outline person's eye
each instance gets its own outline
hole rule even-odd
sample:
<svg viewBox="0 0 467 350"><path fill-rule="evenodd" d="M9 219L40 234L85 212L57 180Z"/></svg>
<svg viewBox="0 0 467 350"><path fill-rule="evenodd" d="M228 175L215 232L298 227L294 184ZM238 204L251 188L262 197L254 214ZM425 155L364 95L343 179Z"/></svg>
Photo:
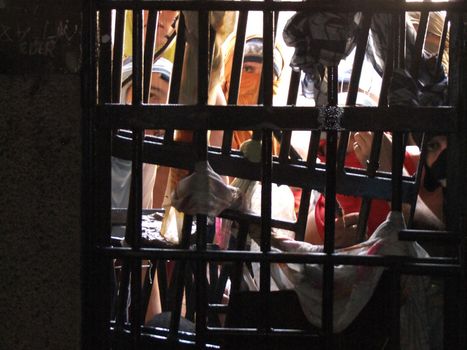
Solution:
<svg viewBox="0 0 467 350"><path fill-rule="evenodd" d="M440 146L439 142L435 141L431 141L427 143L427 151L429 152L433 152L437 151L440 147Z"/></svg>
<svg viewBox="0 0 467 350"><path fill-rule="evenodd" d="M247 65L245 65L243 70L245 71L243 72L250 73L254 73L255 70L254 67Z"/></svg>

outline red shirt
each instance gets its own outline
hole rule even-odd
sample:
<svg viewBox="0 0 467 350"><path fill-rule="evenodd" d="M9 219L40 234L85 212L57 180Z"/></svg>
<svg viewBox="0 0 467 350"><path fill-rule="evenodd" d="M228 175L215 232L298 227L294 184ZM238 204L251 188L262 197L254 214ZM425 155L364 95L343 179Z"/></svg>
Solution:
<svg viewBox="0 0 467 350"><path fill-rule="evenodd" d="M370 236L375 230L386 218L390 210L389 204L383 200L372 200L368 220L368 235ZM343 195L341 194L336 194L336 199L342 209L344 214L359 212L361 207L362 199L361 197ZM321 194L315 206L315 220L318 234L324 241L324 229L325 207L325 197ZM345 167L362 168L361 164L353 151L346 154ZM324 161L325 157L320 156L320 160Z"/></svg>

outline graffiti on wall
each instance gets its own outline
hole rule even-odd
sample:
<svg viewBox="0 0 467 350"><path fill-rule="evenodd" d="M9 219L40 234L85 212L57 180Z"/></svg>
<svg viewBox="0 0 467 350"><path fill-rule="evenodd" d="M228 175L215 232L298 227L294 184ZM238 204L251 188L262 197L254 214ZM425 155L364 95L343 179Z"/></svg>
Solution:
<svg viewBox="0 0 467 350"><path fill-rule="evenodd" d="M81 63L81 15L79 11L70 11L69 6L60 6L59 1L42 1L38 3L19 5L14 1L10 7L6 0L0 0L0 73L18 73L45 70L49 72L67 72L74 73L79 70Z"/></svg>

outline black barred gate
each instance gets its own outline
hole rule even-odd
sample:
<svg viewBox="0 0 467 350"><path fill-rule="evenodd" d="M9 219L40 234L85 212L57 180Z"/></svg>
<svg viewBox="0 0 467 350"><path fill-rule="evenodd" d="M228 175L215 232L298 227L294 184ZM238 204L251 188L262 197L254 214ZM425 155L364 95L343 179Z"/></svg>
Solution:
<svg viewBox="0 0 467 350"><path fill-rule="evenodd" d="M84 195L83 349L210 348L233 349L405 349L408 343L417 348L465 349L466 345L465 261L467 164L465 95L465 6L463 2L339 1L95 1L86 4L84 54L87 71L83 88L87 112L84 118ZM259 213L232 206L213 215L198 208L176 216L179 238L175 241L168 239L162 229L170 208L143 208L143 164L155 164L196 174L196 165L207 162L218 175L261 183ZM364 242L372 200L386 200L394 214L405 210L407 227L398 229L396 242L419 242L431 254L392 254L399 243L392 244L387 254L346 253L336 242L336 213L340 210L336 195L361 197L355 243ZM432 230L416 224L416 207L432 135L447 136L445 189L443 206L445 227ZM343 330L337 327L341 309L336 303L343 290L339 278L343 271L380 271L384 270L357 316ZM257 102L249 106L239 102L240 84L251 13L261 14L262 68ZM427 340L419 329L408 331L405 314L413 285L427 282L436 293L434 305L440 312ZM279 250L275 229L292 231L297 245L306 239L311 199L317 193L325 193L324 240L319 249ZM224 105L214 98L218 41L228 22L219 23L215 14L234 20L234 44L228 94ZM287 85L285 103L277 104L275 98L276 43L282 35L281 14L300 13L294 27L288 26L288 43L297 42L288 74L282 73ZM371 56L369 40L384 49L373 52L371 61L381 80L378 100L373 107L360 105L357 99L365 58ZM170 46L173 52L167 103L150 104L153 64ZM355 131L373 131L373 140L366 168L355 168L345 163L348 140ZM285 220L272 216L274 186L285 185L297 190L296 220ZM126 208L112 206L113 162L116 158L127 161L129 200ZM316 31L316 20L333 13L339 21L351 15L353 30L339 37L322 38ZM302 266L300 290L271 286L277 266ZM426 57L431 12L446 11L435 56ZM252 131L252 139L259 144L257 162L231 145L237 131ZM179 11L163 46L155 44L163 10ZM413 174L403 173L404 153L413 138L421 152ZM392 138L390 172L380 168L381 139L390 131ZM438 89L422 73L428 62L435 75L445 69L446 81L440 102ZM338 63L348 52L350 44L356 52L347 81L339 77ZM162 312L148 322L145 318L156 279ZM306 78L314 84L314 106L297 103ZM293 145L293 130L309 131L305 158ZM237 229L225 246L219 245L220 223L230 221ZM418 13L418 24L413 37L407 32L407 12ZM309 282L314 300L305 302L307 271L318 272ZM244 280L247 273L253 273L257 291ZM122 98L127 83L131 83L131 101ZM415 314L415 318L434 316L435 309L426 308L427 315ZM316 161L323 146L326 150L325 162ZM337 99L345 84L346 103ZM221 141L214 143L212 135L221 135ZM443 66L443 56L449 56L448 66ZM213 189L213 198L225 189ZM153 235L148 227L159 227ZM310 316L309 309L321 311Z"/></svg>

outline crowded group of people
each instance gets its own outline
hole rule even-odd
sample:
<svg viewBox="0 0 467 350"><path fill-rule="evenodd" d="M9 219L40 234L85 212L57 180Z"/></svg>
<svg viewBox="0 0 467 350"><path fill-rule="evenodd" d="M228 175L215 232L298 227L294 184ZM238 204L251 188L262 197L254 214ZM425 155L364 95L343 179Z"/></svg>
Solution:
<svg viewBox="0 0 467 350"><path fill-rule="evenodd" d="M325 49L313 47L312 54L304 51L297 33L326 26L325 17L310 18L303 14L297 14L290 18L284 28L284 42L278 39L273 54L273 76L274 92L278 94L280 84L286 83L284 77L290 65L303 70L299 101L306 98L312 99L314 105L321 105L326 78L324 60L320 61L320 54L328 60L335 59L339 64L339 92L346 94L349 80L349 60L352 56L350 34L341 35L346 50L341 55L324 53ZM335 243L343 252L373 254L403 254L407 247L398 249L385 247L376 249L376 242L391 242L393 248L399 244L386 236L394 218L398 230L404 225L395 219L389 202L382 200L373 200L368 218L364 243L357 240L357 227L362 198L346 195L336 194ZM440 229L444 227L443 203L443 192L446 187L445 176L447 139L445 135L428 135L424 172L417 203L414 224L418 227ZM156 48L166 47L153 62L149 104L167 104L173 60L174 38L177 18L183 14L174 11L160 11L156 39ZM302 251L315 252L322 251L325 227L325 203L327 199L323 193L312 191L304 242L296 242L292 231L273 229L272 244L274 248L283 251ZM263 58L263 36L249 27L244 45L242 66L237 105L256 105L260 94ZM179 178L175 181L165 169L165 176L160 176L158 166L153 164L143 164L143 208L159 208L164 206L167 214L170 210L172 192L176 189ZM446 77L448 67L444 56L440 71L433 77L430 60L437 55L444 18L443 13L433 13L429 16L427 43L423 52L422 69L427 69L420 74L425 90L428 85L439 87ZM378 90L384 64L381 59L385 52L374 50L365 59L357 101L357 105L378 106ZM299 207L300 189L286 186L272 185L272 218L295 222ZM350 133L345 159L345 167L365 169L369 161L374 134L368 130ZM233 32L225 36L221 48L223 65L221 69L219 85L211 90L217 95L212 100L219 104L228 104L236 36ZM112 158L112 208L127 208L131 175L131 162L116 158ZM261 214L260 194L261 184L257 182L244 182L240 179L221 177L226 186L233 186L243 191L244 204L241 210ZM242 151L246 158L256 162L261 145L253 136L253 131L233 131L232 148ZM132 69L131 52L126 51L125 63L123 67L121 103L131 103L132 97L131 75ZM227 220L213 218L215 230L215 241L224 249L228 249L228 241L225 237L235 233L235 224ZM378 170L391 173L391 133L383 134ZM408 145L404 165L405 174L414 175L421 151L419 143L414 141ZM283 281L274 281L273 287L307 289L303 285L303 278L297 286L297 271L282 271ZM304 160L307 156L310 133L297 132L292 137L292 146ZM384 37L379 31L384 28L386 17L377 17L371 36L374 47L384 47ZM154 283L152 301L145 320L150 320L161 311L157 283ZM322 132L316 163L326 163L325 133ZM407 26L413 33L418 24L416 14L407 18ZM223 136L212 131L210 141L212 146L219 146ZM309 322L316 322L315 310L305 302L301 305L312 314ZM358 15L347 20L349 29L358 25ZM299 295L304 298L315 298L311 288ZM279 155L280 140L275 139L272 153ZM147 130L146 135L163 136L163 131ZM367 275L376 281L381 272L375 270ZM424 255L417 245L412 251L414 256ZM293 57L285 44L296 45ZM260 249L253 238L250 249ZM176 140L186 142L191 139L183 135ZM407 218L410 208L406 207L401 214ZM309 63L307 55L312 55L317 62ZM347 320L335 328L339 330L348 324ZM131 18L127 19L127 29L131 30ZM324 39L315 34L315 43ZM366 293L356 288L354 293ZM416 134L408 140L416 140Z"/></svg>

